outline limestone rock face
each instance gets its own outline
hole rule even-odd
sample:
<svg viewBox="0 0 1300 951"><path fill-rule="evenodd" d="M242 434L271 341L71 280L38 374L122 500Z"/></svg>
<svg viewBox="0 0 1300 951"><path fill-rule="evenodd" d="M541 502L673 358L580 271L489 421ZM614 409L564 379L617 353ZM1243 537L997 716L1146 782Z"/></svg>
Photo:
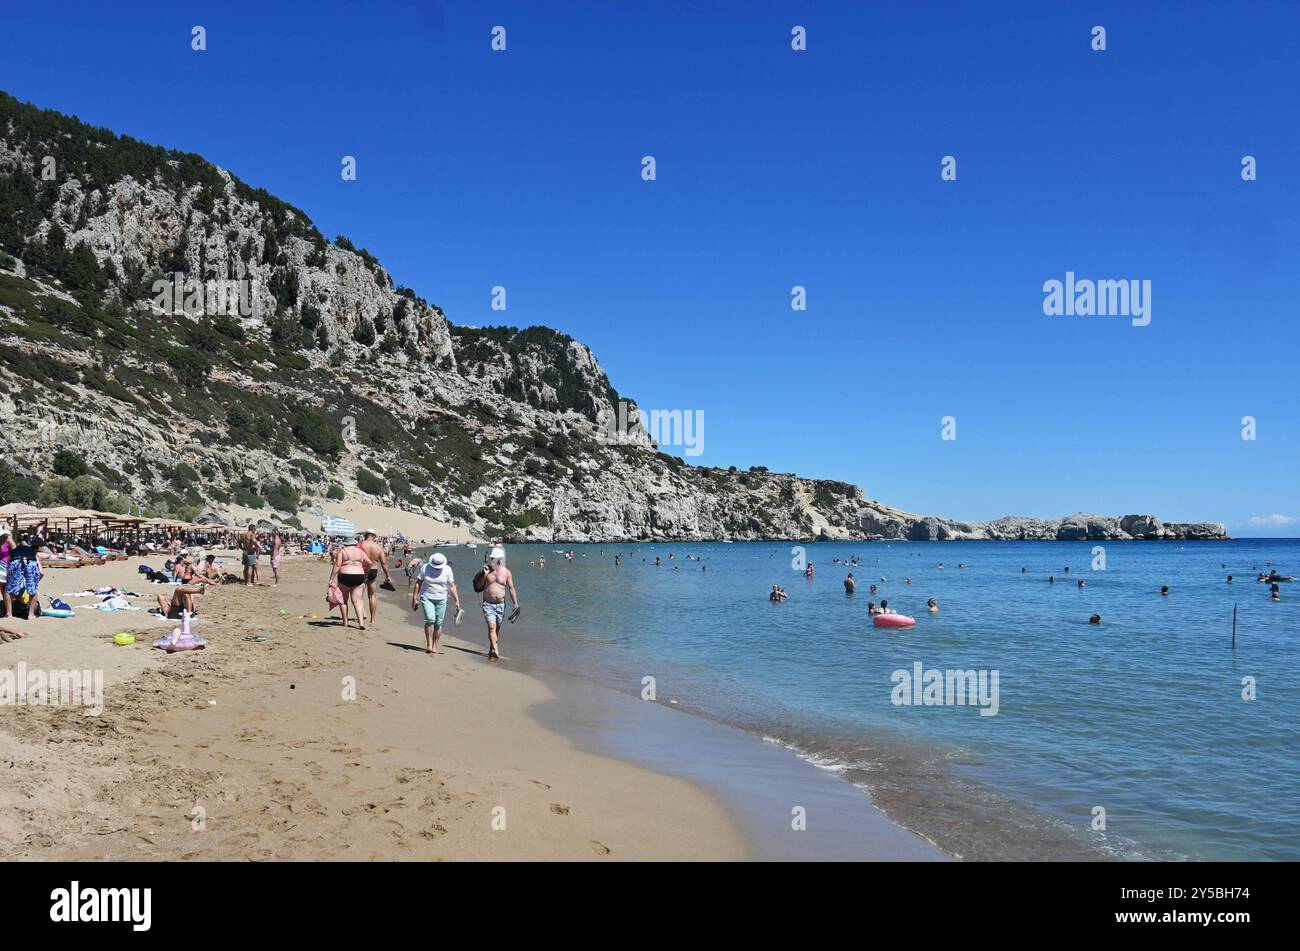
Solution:
<svg viewBox="0 0 1300 951"><path fill-rule="evenodd" d="M617 393L589 347L547 327L453 327L440 309L395 283L374 257L345 239L326 240L303 212L194 155L165 152L0 96L0 183L0 263L0 413L24 425L0 427L0 451L19 479L49 481L54 448L70 449L118 505L202 521L300 519L313 530L339 495L415 510L495 538L546 541L684 540L1143 540L1224 538L1223 525L1165 523L1152 515L1003 518L981 523L914 514L868 499L855 484L766 471L696 467L658 450L634 400ZM57 157L57 179L42 179L43 162Z"/></svg>

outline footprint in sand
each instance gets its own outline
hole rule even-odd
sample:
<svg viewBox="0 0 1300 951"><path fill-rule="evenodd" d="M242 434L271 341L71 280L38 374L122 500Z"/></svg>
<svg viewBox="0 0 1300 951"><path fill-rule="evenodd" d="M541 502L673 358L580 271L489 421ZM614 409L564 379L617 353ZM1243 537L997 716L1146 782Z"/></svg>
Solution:
<svg viewBox="0 0 1300 951"><path fill-rule="evenodd" d="M529 781L536 785L545 790L548 790L552 787L548 784L534 779Z"/></svg>
<svg viewBox="0 0 1300 951"><path fill-rule="evenodd" d="M554 803L550 805L550 811L554 814L562 816L566 816L570 814L570 808L567 806Z"/></svg>
<svg viewBox="0 0 1300 951"><path fill-rule="evenodd" d="M596 840L590 840L590 843L594 852L599 855L607 855L611 853L611 849L603 844Z"/></svg>

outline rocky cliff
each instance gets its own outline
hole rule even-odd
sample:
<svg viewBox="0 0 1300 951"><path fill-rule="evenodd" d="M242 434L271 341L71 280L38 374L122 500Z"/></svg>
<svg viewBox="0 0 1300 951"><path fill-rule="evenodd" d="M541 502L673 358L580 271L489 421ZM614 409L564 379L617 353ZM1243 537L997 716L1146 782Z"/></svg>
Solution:
<svg viewBox="0 0 1300 951"><path fill-rule="evenodd" d="M334 499L356 496L467 525L483 536L546 540L685 539L1157 539L1225 537L1222 525L1164 523L1153 516L1013 518L979 524L915 515L869 500L852 484L768 472L696 467L660 451L636 424L636 403L619 395L589 349L553 329L460 328L344 237L327 241L301 211L195 156L151 146L0 95L0 410L11 423L4 428L0 499L139 509L174 517L221 516L232 505L262 511L266 519L317 528L314 518Z"/></svg>

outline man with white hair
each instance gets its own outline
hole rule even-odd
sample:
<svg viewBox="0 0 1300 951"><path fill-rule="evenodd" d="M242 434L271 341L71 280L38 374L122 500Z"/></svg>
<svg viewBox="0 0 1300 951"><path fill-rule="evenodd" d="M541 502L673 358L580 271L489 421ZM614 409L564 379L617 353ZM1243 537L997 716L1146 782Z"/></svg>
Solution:
<svg viewBox="0 0 1300 951"><path fill-rule="evenodd" d="M439 647L449 596L455 604L458 619L461 612L461 605L452 570L443 553L433 553L420 575L421 581L420 587L412 594L412 611L423 605L425 620L426 654L441 654Z"/></svg>
<svg viewBox="0 0 1300 951"><path fill-rule="evenodd" d="M482 608L487 625L490 644L488 659L492 664L500 661L499 641L500 628L505 616L505 599L507 591L515 607L510 616L511 623L516 620L520 612L520 606L512 574L505 566L505 554L502 547L494 546L474 580L474 589L481 593L483 599Z"/></svg>

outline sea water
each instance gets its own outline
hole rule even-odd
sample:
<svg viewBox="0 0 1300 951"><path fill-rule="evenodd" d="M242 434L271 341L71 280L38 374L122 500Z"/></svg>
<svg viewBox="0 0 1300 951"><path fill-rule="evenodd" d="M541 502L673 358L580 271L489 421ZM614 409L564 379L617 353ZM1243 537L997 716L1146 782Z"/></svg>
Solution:
<svg viewBox="0 0 1300 951"><path fill-rule="evenodd" d="M1300 575L1300 540L1251 540L1226 542L995 543L688 543L510 546L508 552L529 624L505 630L505 653L754 732L869 791L885 814L963 859L1300 859L1300 584L1282 583L1280 603L1254 577L1270 566ZM976 672L997 685L996 704L909 703L920 696L898 685L919 669ZM468 620L456 633L472 638L481 621L468 580L482 553L443 548L457 564ZM873 628L867 603L883 599L918 623L903 630ZM790 597L778 605L767 600L773 583L783 585ZM843 581L851 570L859 587L846 596ZM804 560L815 565L811 580L800 570ZM940 603L938 615L925 610L931 596Z"/></svg>

